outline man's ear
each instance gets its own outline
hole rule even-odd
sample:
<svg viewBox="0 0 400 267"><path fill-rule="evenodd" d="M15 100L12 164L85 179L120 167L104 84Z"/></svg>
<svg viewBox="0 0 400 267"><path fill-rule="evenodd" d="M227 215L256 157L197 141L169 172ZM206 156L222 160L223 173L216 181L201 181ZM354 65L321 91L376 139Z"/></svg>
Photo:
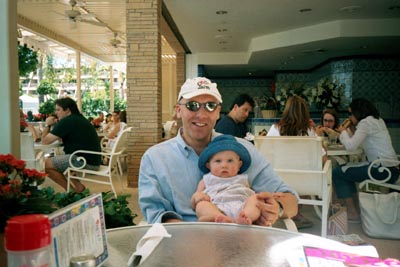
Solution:
<svg viewBox="0 0 400 267"><path fill-rule="evenodd" d="M181 119L180 110L181 112L181 106L178 104L176 104L175 107L176 117L177 119Z"/></svg>

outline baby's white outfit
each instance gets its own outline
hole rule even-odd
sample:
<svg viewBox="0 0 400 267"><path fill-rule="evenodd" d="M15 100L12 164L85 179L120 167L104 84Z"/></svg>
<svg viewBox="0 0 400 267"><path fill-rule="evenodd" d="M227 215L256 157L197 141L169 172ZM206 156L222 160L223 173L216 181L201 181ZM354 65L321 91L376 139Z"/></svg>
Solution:
<svg viewBox="0 0 400 267"><path fill-rule="evenodd" d="M242 209L246 199L252 195L256 193L249 188L248 178L247 174L241 174L228 178L222 178L214 175L210 173L208 173L203 176L205 187L204 193L210 196L211 202L215 204L224 214L232 218L236 218L238 214Z"/></svg>

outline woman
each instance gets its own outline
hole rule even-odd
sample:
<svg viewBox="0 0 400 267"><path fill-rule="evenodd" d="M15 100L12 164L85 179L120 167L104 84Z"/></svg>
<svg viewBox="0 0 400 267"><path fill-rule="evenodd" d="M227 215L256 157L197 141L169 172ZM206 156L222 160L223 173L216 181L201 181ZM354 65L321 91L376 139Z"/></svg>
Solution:
<svg viewBox="0 0 400 267"><path fill-rule="evenodd" d="M118 134L122 129L123 124L120 121L120 113L119 111L115 111L113 112L112 113L112 122L111 122L107 124L103 127L103 132L105 132L108 139L112 139L116 138Z"/></svg>
<svg viewBox="0 0 400 267"><path fill-rule="evenodd" d="M267 136L317 136L312 126L313 123L310 117L308 105L304 99L300 97L295 95L290 97L286 103L282 116L279 122L273 124L268 132ZM292 218L296 225L297 229L312 227L313 223L298 212L296 216ZM323 160L326 160L326 154L325 149L323 155Z"/></svg>
<svg viewBox="0 0 400 267"><path fill-rule="evenodd" d="M327 136L330 134L335 134L339 135L339 134L336 130L339 126L339 117L337 111L334 109L325 109L322 114L321 119L321 125L317 126L315 130L318 135L321 136Z"/></svg>
<svg viewBox="0 0 400 267"><path fill-rule="evenodd" d="M375 106L370 102L363 98L353 99L349 107L349 118L356 127L356 130L351 137L345 127L339 126L338 130L340 133L340 140L347 150L356 150L360 145L363 149L368 161L362 166L352 167L348 168L344 167L336 167L333 171L333 181L338 198L345 201L347 208L349 222L357 223L361 222L358 210L356 206L357 202L357 192L355 183L364 181L369 178L368 173L368 168L372 161L379 159L397 160L396 154L392 145L391 138L384 121L380 118L379 113ZM383 166L388 167L391 172L391 179L387 183L395 183L399 175L399 166L393 166L396 164L382 163ZM382 179L387 176L387 172L381 173L377 171L377 167L372 169L372 176L377 179Z"/></svg>

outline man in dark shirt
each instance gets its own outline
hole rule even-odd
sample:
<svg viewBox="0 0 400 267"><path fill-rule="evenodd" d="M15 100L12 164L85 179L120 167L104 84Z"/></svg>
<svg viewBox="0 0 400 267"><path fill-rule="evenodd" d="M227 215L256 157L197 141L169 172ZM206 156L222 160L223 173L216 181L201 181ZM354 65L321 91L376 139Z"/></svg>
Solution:
<svg viewBox="0 0 400 267"><path fill-rule="evenodd" d="M56 108L56 113L58 120L54 117L48 117L46 120L46 125L42 135L42 144L50 144L57 140L61 140L64 146L65 155L58 155L54 157L45 159L45 170L49 177L64 188L67 189L67 180L63 174L65 170L69 167L69 162L70 154L78 150L85 150L101 152L101 148L98 136L94 127L79 111L75 101L70 98L63 98L55 100ZM84 168L94 170L98 170L101 163L101 156L92 154L81 154L86 159L87 163ZM78 180L71 180L74 188L76 192L82 192L85 188L83 184ZM78 166L82 165L82 161L77 161L76 156L74 159L74 166Z"/></svg>
<svg viewBox="0 0 400 267"><path fill-rule="evenodd" d="M248 131L245 122L253 108L254 108L255 104L254 100L249 95L245 94L240 94L234 101L231 106L231 111L216 124L215 130L220 133L227 134L242 138L245 137Z"/></svg>

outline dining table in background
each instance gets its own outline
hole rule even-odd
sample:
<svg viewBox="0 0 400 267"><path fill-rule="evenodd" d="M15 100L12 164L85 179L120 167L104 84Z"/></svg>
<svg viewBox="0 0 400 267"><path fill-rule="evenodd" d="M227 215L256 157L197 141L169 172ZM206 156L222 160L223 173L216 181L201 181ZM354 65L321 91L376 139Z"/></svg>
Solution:
<svg viewBox="0 0 400 267"><path fill-rule="evenodd" d="M145 260L140 262L140 266L170 266L176 267L199 266L216 266L220 267L229 266L277 266L281 267L290 266L307 266L305 265L290 265L288 261L292 261L300 263L303 252L304 246L319 247L334 250L348 251L352 248L342 243L314 235L299 233L277 228L246 225L215 223L188 223L169 223L163 225L171 237L164 237L158 245ZM107 230L107 237L109 260L102 266L109 267L127 266L128 260L136 248L138 242L152 225L144 225L111 229ZM369 248L365 248L370 256L377 256L377 250L371 245Z"/></svg>
<svg viewBox="0 0 400 267"><path fill-rule="evenodd" d="M54 155L59 155L63 153L62 146L63 148L63 143L59 141L56 141L50 144L43 144L40 142L34 142L34 147L35 151L39 152L42 151L44 156L52 153L54 153Z"/></svg>
<svg viewBox="0 0 400 267"><path fill-rule="evenodd" d="M333 157L339 164L340 165L346 164L348 162L358 162L365 161L365 156L362 148L360 148L360 147L355 150L346 150L345 146L341 144L338 144L334 145L327 145L327 155Z"/></svg>

